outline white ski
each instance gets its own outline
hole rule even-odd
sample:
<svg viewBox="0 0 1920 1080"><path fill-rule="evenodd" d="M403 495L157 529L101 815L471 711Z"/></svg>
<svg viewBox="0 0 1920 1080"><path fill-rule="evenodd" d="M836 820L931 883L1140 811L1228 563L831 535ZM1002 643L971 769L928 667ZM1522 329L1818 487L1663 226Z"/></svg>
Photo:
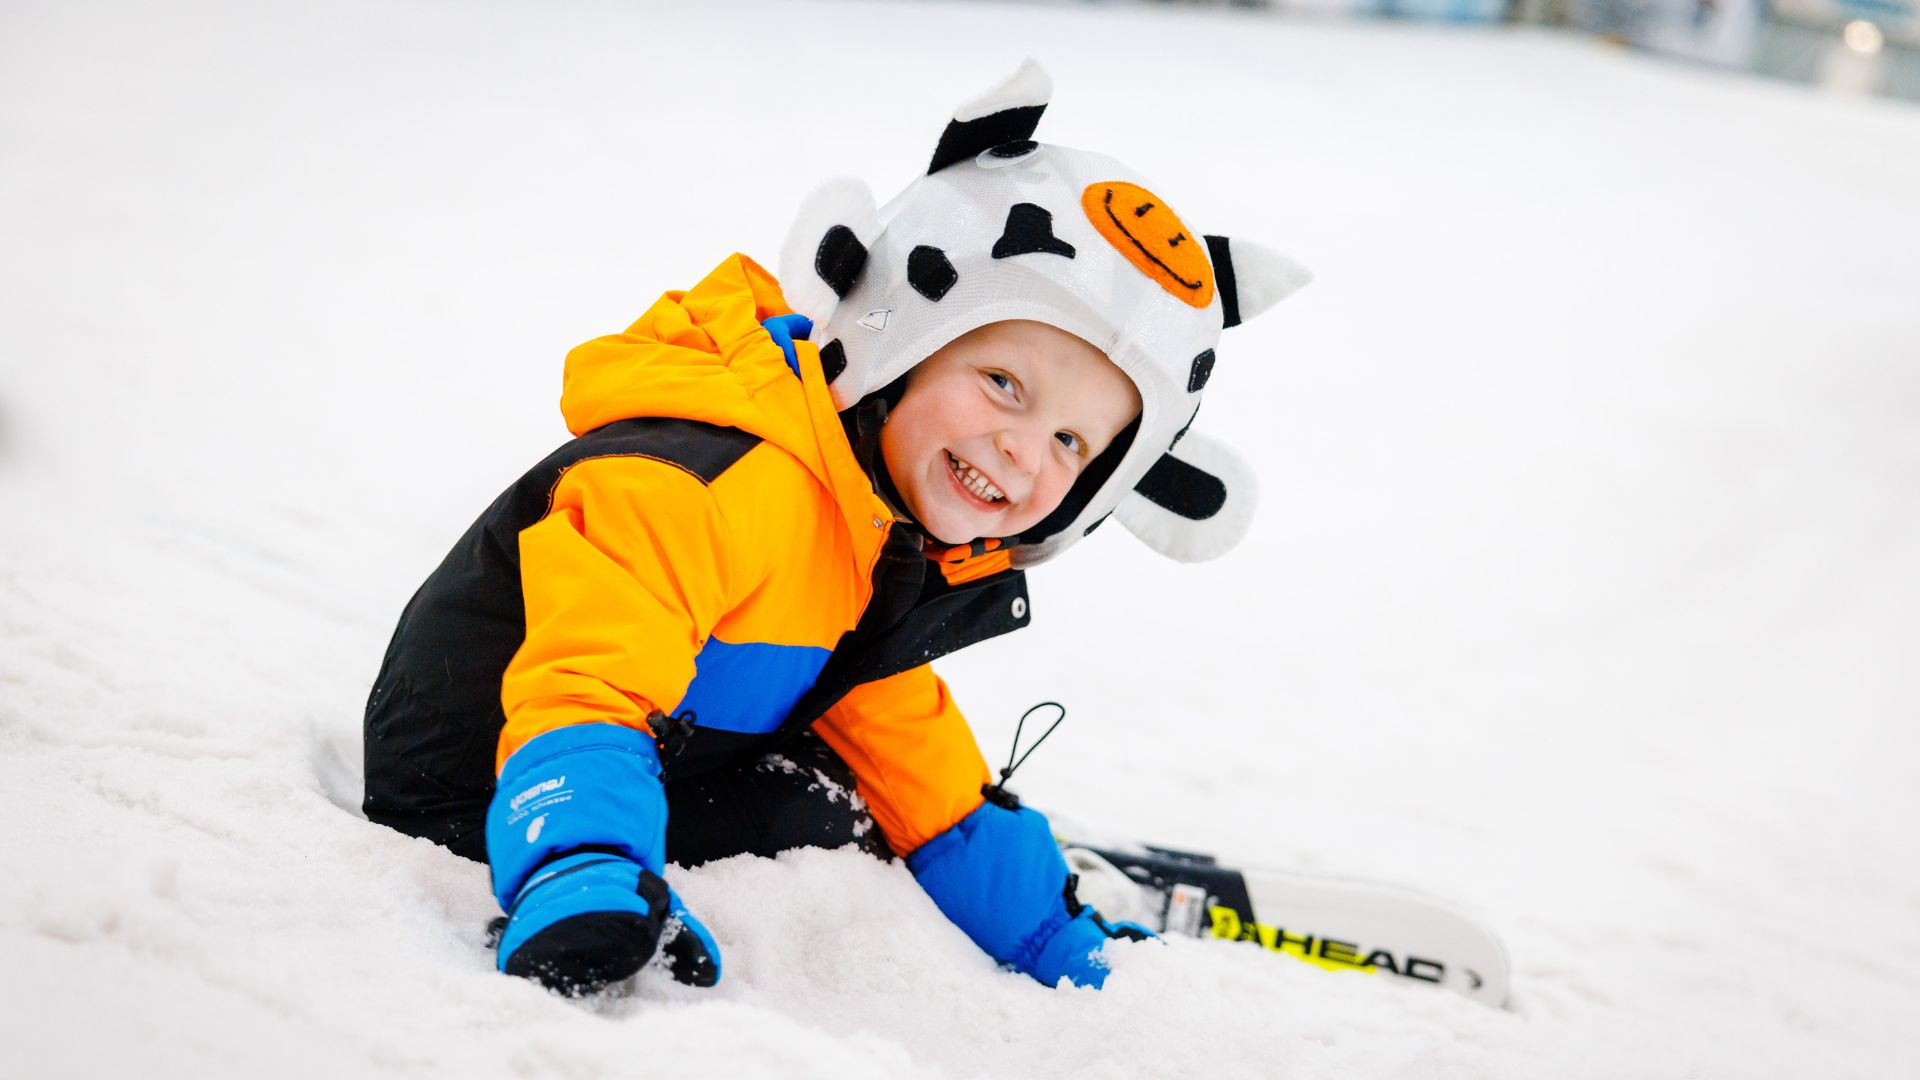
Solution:
<svg viewBox="0 0 1920 1080"><path fill-rule="evenodd" d="M1077 878L1077 896L1111 922L1131 920L1163 934L1244 942L1327 970L1379 974L1451 989L1492 1006L1504 1006L1508 991L1508 964L1503 944L1489 928L1441 900L1415 890L1380 883L1279 870L1227 868L1210 856L1151 847L1089 846L1061 840L1062 851Z"/></svg>

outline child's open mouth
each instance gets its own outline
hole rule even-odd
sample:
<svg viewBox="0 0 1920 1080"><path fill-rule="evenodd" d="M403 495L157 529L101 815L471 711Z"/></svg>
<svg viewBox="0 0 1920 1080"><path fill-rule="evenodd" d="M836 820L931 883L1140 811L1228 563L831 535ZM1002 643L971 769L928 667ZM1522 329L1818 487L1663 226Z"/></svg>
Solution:
<svg viewBox="0 0 1920 1080"><path fill-rule="evenodd" d="M1006 497L997 487L964 460L958 458L950 452L946 452L951 475L957 485L964 493L985 504L995 506L1004 503Z"/></svg>

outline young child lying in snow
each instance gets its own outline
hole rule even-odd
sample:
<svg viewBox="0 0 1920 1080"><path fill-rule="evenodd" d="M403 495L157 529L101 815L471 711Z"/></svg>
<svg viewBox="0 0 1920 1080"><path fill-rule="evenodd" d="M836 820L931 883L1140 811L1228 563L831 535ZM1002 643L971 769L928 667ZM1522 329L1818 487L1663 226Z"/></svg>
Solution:
<svg viewBox="0 0 1920 1080"><path fill-rule="evenodd" d="M666 294L623 334L596 339L568 354L561 407L574 438L533 468L484 511L405 608L366 708L367 817L488 863L506 917L498 966L571 994L630 976L660 948L678 980L708 986L720 977L719 948L659 876L665 866L816 844L898 853L938 907L997 961L1047 983L1102 984L1104 942L1128 931L1078 903L1046 820L995 785L965 721L928 661L1029 622L1024 570L1058 555L1112 514L1159 551L1188 561L1216 556L1240 538L1251 508L1244 469L1224 450L1190 433L1220 333L1306 282L1296 265L1253 246L1195 233L1130 169L1104 156L1031 141L1051 85L1032 62L954 114L924 175L880 212L864 184L835 181L808 200L787 246L782 283L737 254L688 292Z"/></svg>

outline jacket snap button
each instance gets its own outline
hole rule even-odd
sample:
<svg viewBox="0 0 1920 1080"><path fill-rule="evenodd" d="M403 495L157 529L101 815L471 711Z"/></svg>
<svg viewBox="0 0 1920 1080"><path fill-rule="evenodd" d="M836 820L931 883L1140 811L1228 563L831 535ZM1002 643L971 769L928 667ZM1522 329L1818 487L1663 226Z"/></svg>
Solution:
<svg viewBox="0 0 1920 1080"><path fill-rule="evenodd" d="M878 529L882 527L882 520L878 517L874 517L872 523L874 528Z"/></svg>
<svg viewBox="0 0 1920 1080"><path fill-rule="evenodd" d="M1025 598L1017 597L1011 602L1011 613L1013 618L1017 620L1025 617L1027 610L1027 602Z"/></svg>

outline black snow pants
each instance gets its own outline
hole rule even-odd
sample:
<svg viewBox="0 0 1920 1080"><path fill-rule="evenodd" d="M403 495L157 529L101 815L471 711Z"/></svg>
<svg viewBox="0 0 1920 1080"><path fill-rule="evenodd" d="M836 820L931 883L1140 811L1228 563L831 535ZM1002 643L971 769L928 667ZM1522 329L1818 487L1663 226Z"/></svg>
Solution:
<svg viewBox="0 0 1920 1080"><path fill-rule="evenodd" d="M666 853L668 861L688 867L738 854L772 855L796 847L836 848L851 844L879 858L891 857L870 813L856 794L853 772L823 740L808 732L786 741L778 750L736 766L718 768L683 778L668 777L664 787L668 810ZM370 820L440 844L469 859L486 863L484 830L487 802L476 801L428 814L387 814L369 810ZM394 775L397 770L371 769L368 775Z"/></svg>

